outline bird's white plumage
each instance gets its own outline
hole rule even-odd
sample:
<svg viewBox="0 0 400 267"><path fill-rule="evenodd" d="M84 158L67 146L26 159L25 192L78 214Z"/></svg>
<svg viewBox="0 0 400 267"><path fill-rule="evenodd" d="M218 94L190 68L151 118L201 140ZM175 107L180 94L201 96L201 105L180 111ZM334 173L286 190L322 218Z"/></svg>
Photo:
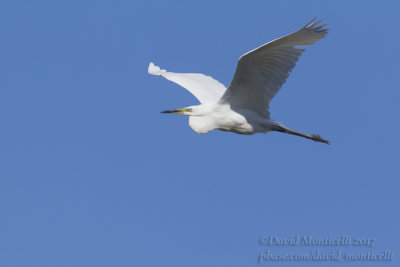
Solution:
<svg viewBox="0 0 400 267"><path fill-rule="evenodd" d="M201 105L188 107L183 109L165 111L165 113L176 113L188 115L190 128L199 133L205 133L217 129L243 134L251 134L259 132L277 131L296 135L320 142L329 143L317 135L304 134L293 131L277 122L270 120L269 107L270 102L285 82L304 49L297 47L311 45L324 37L328 30L315 19L298 31L272 41L246 53L240 57L234 76L228 88L213 78L202 74L190 73L175 73L164 70L150 62L148 70L149 74L161 76L184 87L200 101Z"/></svg>
<svg viewBox="0 0 400 267"><path fill-rule="evenodd" d="M220 103L229 103L232 109L248 109L253 111L262 116L269 118L269 103L282 86L304 50L295 47L310 45L321 39L327 34L327 30L322 28L325 25L319 26L320 21L316 22L312 21L304 27L293 33L278 39L274 40L243 55L239 60L235 74L228 88L221 99Z"/></svg>
<svg viewBox="0 0 400 267"><path fill-rule="evenodd" d="M209 76L203 74L191 73L180 73L168 72L155 65L151 62L149 65L148 72L149 74L161 76L169 80L178 84L186 89L191 93L202 103L215 103L219 101L219 100L226 90L226 88L223 84Z"/></svg>

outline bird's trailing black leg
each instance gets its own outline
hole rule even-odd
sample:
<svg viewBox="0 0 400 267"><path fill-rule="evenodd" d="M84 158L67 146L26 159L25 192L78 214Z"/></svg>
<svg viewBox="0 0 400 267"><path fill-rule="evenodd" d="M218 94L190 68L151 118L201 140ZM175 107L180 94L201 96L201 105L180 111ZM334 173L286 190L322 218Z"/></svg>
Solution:
<svg viewBox="0 0 400 267"><path fill-rule="evenodd" d="M329 141L324 139L320 136L316 134L305 134L298 132L292 130L283 126L274 126L272 130L288 134L296 135L302 137L318 142L329 144Z"/></svg>

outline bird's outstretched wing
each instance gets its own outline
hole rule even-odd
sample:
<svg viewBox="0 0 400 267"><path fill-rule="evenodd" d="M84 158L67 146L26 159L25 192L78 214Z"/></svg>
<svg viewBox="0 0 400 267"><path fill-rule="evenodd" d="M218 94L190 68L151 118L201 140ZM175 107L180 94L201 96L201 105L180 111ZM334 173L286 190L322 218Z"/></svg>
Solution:
<svg viewBox="0 0 400 267"><path fill-rule="evenodd" d="M161 76L169 80L178 84L186 89L191 93L202 103L217 103L220 99L226 90L225 86L223 84L209 76L203 74L191 73L178 73L168 72L156 66L151 62L148 68L148 72L149 74Z"/></svg>
<svg viewBox="0 0 400 267"><path fill-rule="evenodd" d="M263 116L269 117L269 103L279 90L284 83L304 50L295 47L311 45L321 39L327 34L328 30L323 27L327 24L318 26L321 22L314 19L309 23L298 31L265 44L247 53L240 57L235 74L230 84L219 102L230 104L231 108L242 108L251 110Z"/></svg>

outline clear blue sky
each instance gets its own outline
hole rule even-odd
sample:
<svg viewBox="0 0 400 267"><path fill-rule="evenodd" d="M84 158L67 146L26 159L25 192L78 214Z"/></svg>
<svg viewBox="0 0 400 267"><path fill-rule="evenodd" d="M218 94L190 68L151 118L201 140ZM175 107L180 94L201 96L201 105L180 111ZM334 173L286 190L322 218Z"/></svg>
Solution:
<svg viewBox="0 0 400 267"><path fill-rule="evenodd" d="M267 250L278 252L302 252L312 250L301 246L279 248L260 246L259 238L263 236L368 237L378 238L373 251L395 251L393 260L384 266L399 265L399 134L399 51L400 1L157 1L2 1L0 6L0 266L59 266L257 266L258 255ZM293 129L309 133L318 133L332 142L331 146L279 133L244 136L217 131L204 135L194 134L184 116L160 114L162 110L193 105L198 101L182 88L161 78L147 75L147 66L151 60L169 71L206 73L228 85L240 55L266 42L296 30L315 17L323 19L332 28L326 38L306 50L290 77L271 105L271 117ZM265 262L260 266L339 266L337 262ZM369 252L369 248L340 248L343 251ZM345 266L365 266L364 262L353 262ZM324 252L333 248L314 247ZM383 263L368 263L369 267Z"/></svg>

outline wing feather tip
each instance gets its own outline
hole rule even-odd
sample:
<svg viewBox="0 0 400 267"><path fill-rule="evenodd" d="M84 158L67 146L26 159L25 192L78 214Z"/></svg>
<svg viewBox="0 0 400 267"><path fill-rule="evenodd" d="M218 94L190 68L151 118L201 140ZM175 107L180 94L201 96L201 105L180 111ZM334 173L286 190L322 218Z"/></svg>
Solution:
<svg viewBox="0 0 400 267"><path fill-rule="evenodd" d="M307 25L303 27L310 30L313 30L317 32L324 32L330 30L328 29L324 29L325 26L327 26L327 24L319 25L323 20L319 19L321 20L315 21L318 19L316 18L315 18L307 24Z"/></svg>
<svg viewBox="0 0 400 267"><path fill-rule="evenodd" d="M308 28L309 27L314 23L317 18L315 16L311 21L304 26L304 28Z"/></svg>
<svg viewBox="0 0 400 267"><path fill-rule="evenodd" d="M160 67L153 64L155 63L151 62L150 63L148 67L148 72L149 74L159 76L166 72L166 70L162 69L160 69Z"/></svg>

